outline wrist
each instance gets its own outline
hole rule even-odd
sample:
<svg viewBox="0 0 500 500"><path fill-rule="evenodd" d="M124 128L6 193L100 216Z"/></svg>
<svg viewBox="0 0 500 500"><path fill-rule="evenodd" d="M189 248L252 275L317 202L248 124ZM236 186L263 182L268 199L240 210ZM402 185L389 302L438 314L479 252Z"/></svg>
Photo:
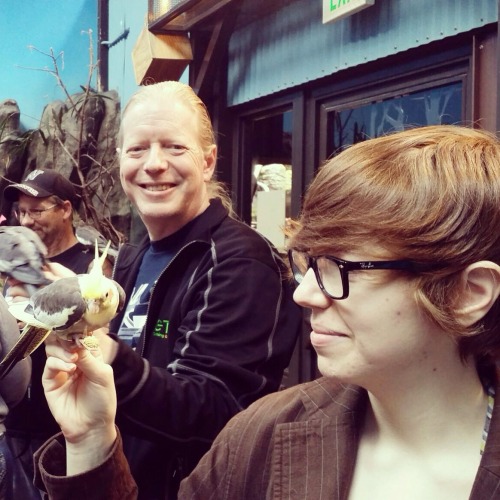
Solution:
<svg viewBox="0 0 500 500"><path fill-rule="evenodd" d="M86 472L99 466L106 460L117 438L117 432L114 423L96 430L88 431L81 439L75 440L66 440L66 455L67 467L66 474L70 476Z"/></svg>

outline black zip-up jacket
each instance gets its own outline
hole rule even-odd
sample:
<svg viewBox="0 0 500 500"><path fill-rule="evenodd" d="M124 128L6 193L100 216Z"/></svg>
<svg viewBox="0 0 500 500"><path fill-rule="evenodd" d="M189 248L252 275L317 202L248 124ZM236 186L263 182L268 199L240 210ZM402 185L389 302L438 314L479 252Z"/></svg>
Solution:
<svg viewBox="0 0 500 500"><path fill-rule="evenodd" d="M247 225L231 218L218 200L212 200L207 210L182 229L184 244L160 275L151 293L146 322L137 351L115 338L119 343L117 356L113 363L118 399L117 421L124 436L125 450L139 488L139 497L150 500L176 497L179 481L190 472L227 421L237 412L264 395L277 390L294 348L301 323L301 310L292 300L293 291L284 262L271 244ZM116 259L114 277L129 296L133 288L142 257L150 244L147 238L137 247L123 245ZM111 332L117 331L123 317L119 316L111 323Z"/></svg>

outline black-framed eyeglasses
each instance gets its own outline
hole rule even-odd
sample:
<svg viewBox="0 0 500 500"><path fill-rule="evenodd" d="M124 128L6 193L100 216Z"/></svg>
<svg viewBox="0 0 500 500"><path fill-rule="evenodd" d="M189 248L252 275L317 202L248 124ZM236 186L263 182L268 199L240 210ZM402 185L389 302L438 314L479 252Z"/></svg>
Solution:
<svg viewBox="0 0 500 500"><path fill-rule="evenodd" d="M291 249L288 253L290 264L294 279L299 285L310 267L313 269L318 284L323 293L332 299L339 300L347 298L349 294L349 280L348 275L349 271L360 270L401 270L413 272L422 272L430 269L431 266L408 260L374 261L359 261L355 262L343 260L332 256L318 256L314 257L310 256L306 253Z"/></svg>
<svg viewBox="0 0 500 500"><path fill-rule="evenodd" d="M58 206L57 203L49 207L42 209L23 209L15 208L14 213L15 217L20 221L27 215L34 220L38 220L41 218L42 214Z"/></svg>

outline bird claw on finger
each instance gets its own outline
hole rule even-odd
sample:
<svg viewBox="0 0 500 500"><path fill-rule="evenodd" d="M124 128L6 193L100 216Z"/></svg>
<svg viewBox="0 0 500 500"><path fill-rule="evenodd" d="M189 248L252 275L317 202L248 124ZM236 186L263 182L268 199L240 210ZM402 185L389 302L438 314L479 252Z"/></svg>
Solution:
<svg viewBox="0 0 500 500"><path fill-rule="evenodd" d="M90 351L95 351L99 348L99 344L98 340L95 336L91 335L89 335L79 340L81 341L80 342L81 346Z"/></svg>

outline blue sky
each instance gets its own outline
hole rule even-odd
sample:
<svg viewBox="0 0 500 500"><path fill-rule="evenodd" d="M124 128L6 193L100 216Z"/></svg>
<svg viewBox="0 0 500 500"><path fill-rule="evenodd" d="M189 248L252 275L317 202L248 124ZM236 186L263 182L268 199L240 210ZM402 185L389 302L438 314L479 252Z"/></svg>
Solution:
<svg viewBox="0 0 500 500"><path fill-rule="evenodd" d="M51 59L43 54L53 50L55 55L63 52L64 56L59 67L62 78L70 93L78 92L81 86L87 82L89 69L89 37L84 33L93 30L94 50L97 38L97 0L0 0L0 45L1 49L0 100L15 99L20 107L22 125L27 129L38 127L44 106L55 99L64 99L64 95L59 87L53 75L41 70L45 68L52 69ZM33 46L38 50L30 50L28 46Z"/></svg>

